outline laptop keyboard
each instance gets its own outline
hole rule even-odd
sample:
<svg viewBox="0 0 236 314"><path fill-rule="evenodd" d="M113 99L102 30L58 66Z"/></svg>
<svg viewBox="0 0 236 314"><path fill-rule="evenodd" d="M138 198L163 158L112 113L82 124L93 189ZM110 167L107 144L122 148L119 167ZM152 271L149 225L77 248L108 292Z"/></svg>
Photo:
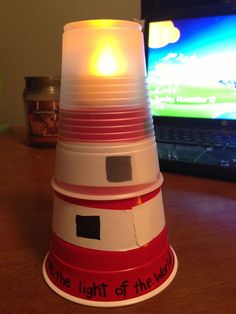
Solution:
<svg viewBox="0 0 236 314"><path fill-rule="evenodd" d="M184 173L188 173L196 175L220 178L227 180L236 181L236 132L223 131L219 132L211 130L193 130L182 128L178 128L158 127L156 134L157 146L161 169L163 171L170 171ZM179 162L183 162L180 167Z"/></svg>
<svg viewBox="0 0 236 314"><path fill-rule="evenodd" d="M219 132L214 130L206 130L201 129L197 130L196 129L192 130L186 128L158 127L156 133L157 142L164 143L180 144L189 145L208 147L212 147L228 149L236 149L236 132L223 131Z"/></svg>

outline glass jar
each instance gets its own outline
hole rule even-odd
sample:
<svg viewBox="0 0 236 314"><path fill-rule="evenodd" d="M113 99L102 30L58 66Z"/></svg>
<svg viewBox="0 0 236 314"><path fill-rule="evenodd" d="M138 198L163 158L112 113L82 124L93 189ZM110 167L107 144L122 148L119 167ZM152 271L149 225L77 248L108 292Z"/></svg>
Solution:
<svg viewBox="0 0 236 314"><path fill-rule="evenodd" d="M60 85L60 77L56 76L51 76L47 77L25 77L25 88L23 93L25 112L26 119L27 137L29 145L43 147L55 147L57 140L57 128L59 109Z"/></svg>

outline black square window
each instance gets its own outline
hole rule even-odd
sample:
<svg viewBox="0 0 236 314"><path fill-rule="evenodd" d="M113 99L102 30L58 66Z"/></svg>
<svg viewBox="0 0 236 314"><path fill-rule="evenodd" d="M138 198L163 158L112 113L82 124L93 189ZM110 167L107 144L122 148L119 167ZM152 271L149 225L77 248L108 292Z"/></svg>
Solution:
<svg viewBox="0 0 236 314"><path fill-rule="evenodd" d="M131 157L129 156L110 156L106 158L106 168L107 180L110 182L123 182L132 180L132 174Z"/></svg>
<svg viewBox="0 0 236 314"><path fill-rule="evenodd" d="M98 216L86 216L76 215L76 235L79 237L94 239L100 240L100 217Z"/></svg>

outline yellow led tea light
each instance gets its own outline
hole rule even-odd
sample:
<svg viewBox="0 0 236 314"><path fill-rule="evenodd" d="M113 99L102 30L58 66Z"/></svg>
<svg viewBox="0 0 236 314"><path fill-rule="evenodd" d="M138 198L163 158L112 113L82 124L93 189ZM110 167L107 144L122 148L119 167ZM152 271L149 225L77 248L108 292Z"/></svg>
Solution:
<svg viewBox="0 0 236 314"><path fill-rule="evenodd" d="M64 28L62 62L62 78L83 77L99 77L103 78L126 77L137 77L144 78L146 74L142 32L141 31L141 26L139 23L123 20L106 20L100 20L80 21L67 24Z"/></svg>
<svg viewBox="0 0 236 314"><path fill-rule="evenodd" d="M102 39L91 57L90 64L90 71L91 75L100 76L120 76L124 75L126 69L125 65L125 61L123 57L118 44L116 40L110 37Z"/></svg>

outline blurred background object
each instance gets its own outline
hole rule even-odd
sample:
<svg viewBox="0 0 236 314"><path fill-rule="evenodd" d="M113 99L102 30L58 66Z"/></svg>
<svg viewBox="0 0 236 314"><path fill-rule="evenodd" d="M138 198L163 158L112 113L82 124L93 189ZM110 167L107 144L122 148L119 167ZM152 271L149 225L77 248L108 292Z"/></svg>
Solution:
<svg viewBox="0 0 236 314"><path fill-rule="evenodd" d="M0 72L4 78L4 88L2 92L2 99L0 109L0 124L7 123L14 125L25 125L24 109L22 97L22 91L24 88L24 76L37 76L60 75L61 47L61 34L63 29L63 25L69 22L82 19L107 18L126 19L140 18L140 0L122 0L118 1L114 0L72 0L68 1L60 0L40 1L22 0L18 1L10 0L0 0L1 9L0 12L0 36L1 40L0 49Z"/></svg>
<svg viewBox="0 0 236 314"><path fill-rule="evenodd" d="M59 108L60 84L60 76L56 77L50 76L43 77L25 77L25 88L23 94L25 111L26 125L27 136L28 144L33 146L46 147L55 147L57 140L57 128Z"/></svg>
<svg viewBox="0 0 236 314"><path fill-rule="evenodd" d="M11 125L8 124L3 122L3 120L0 114L0 133L6 133L10 131L11 131ZM3 78L0 72L0 110L3 105L2 103L3 101L2 102L3 96Z"/></svg>

